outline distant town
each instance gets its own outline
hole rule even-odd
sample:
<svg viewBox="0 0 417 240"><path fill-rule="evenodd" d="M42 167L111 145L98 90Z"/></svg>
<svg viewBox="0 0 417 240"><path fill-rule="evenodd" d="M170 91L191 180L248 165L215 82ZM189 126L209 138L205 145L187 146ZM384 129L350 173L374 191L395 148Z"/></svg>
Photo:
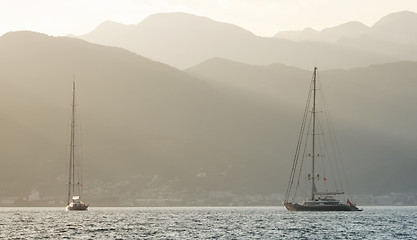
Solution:
<svg viewBox="0 0 417 240"><path fill-rule="evenodd" d="M192 194L170 192L168 189L158 189L158 191L149 191L138 194L126 194L122 196L101 197L89 198L87 193L84 198L86 202L91 203L96 207L162 207L185 206L280 206L284 199L284 195L280 194L260 195L249 195L236 194L229 192L218 191L200 192ZM391 194L379 195L369 194L353 195L352 198L358 206L417 206L417 193L389 193ZM0 197L0 207L54 207L65 206L64 197L60 198L56 196L44 196L38 190L34 189L25 196L18 196Z"/></svg>

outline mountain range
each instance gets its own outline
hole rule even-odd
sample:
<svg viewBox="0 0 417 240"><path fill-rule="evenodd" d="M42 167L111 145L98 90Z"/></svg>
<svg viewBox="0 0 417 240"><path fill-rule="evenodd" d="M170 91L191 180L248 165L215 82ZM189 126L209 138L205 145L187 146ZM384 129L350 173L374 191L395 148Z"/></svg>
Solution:
<svg viewBox="0 0 417 240"><path fill-rule="evenodd" d="M356 38L364 36L367 36L376 40L387 42L393 42L393 43L410 45L411 44L417 44L416 38L417 36L417 32L414 26L417 26L417 14L409 11L401 11L385 16L375 23L373 26L369 27L359 22L348 22L335 27L326 28L321 31L317 31L310 28L307 28L302 31L293 31L279 32L273 37L297 41L306 41L329 42L337 42L343 38Z"/></svg>
<svg viewBox="0 0 417 240"><path fill-rule="evenodd" d="M417 119L415 108L411 103L417 100L413 92L417 87L413 70L417 66L417 62L397 62L347 70L335 70L319 71L319 77L323 87L318 90L324 92L328 102L328 106L339 134L343 138L342 150L348 157L345 162L355 189L363 191L370 188L383 190L392 187L390 191L395 191L413 181L410 169L416 169L415 157L411 151L412 144L416 139L413 133L415 128L414 123ZM251 98L263 101L267 104L275 103L275 106L284 103L293 110L292 114L298 113L294 109L303 109L307 92L309 77L312 71L306 71L278 64L263 66L256 66L238 63L223 59L212 59L187 70L191 75L207 81L220 90L227 89L237 91ZM291 145L295 140L289 138L294 136L294 132L281 134L280 147L292 150ZM293 123L285 123L293 126L294 131L298 128ZM390 175L389 181L380 177ZM395 162L395 167L385 168Z"/></svg>
<svg viewBox="0 0 417 240"><path fill-rule="evenodd" d="M182 13L158 13L150 16L136 25L126 25L110 22L105 22L89 33L79 37L90 42L106 45L121 47L153 60L162 62L181 69L188 68L214 57L219 57L250 64L260 65L276 63L281 63L310 70L315 64L320 65L323 69L336 68L349 68L378 63L383 63L398 60L397 56L389 56L375 52L371 53L365 50L357 50L345 46L319 42L299 42L270 37L259 37L246 30L231 24L219 22L203 17Z"/></svg>
<svg viewBox="0 0 417 240"><path fill-rule="evenodd" d="M403 11L401 12L393 13L386 16L377 21L373 26L369 27L359 22L350 22L334 27L327 28L321 31L317 31L310 28L305 29L302 31L296 31L278 32L275 37L281 39L285 39L300 42L314 42L329 43L341 47L347 47L354 50L365 51L369 53L381 54L385 56L403 60L408 60L417 61L417 33L416 29L417 23L417 14L409 11Z"/></svg>
<svg viewBox="0 0 417 240"><path fill-rule="evenodd" d="M91 195L101 199L109 199L116 196L122 198L128 194L134 194L129 198L148 198L146 191L155 191L159 188L170 189L167 196L157 195L161 197L174 198L182 192L204 192L210 190L267 193L276 188L274 178L279 165L275 158L268 158L260 164L253 161L254 157L269 155L264 149L275 145L280 134L275 129L267 144L253 152L247 150L258 141L265 142L264 136L272 132L268 126L280 118L284 118L285 112L263 107L255 101L217 91L207 83L169 66L146 59L123 49L92 44L81 40L62 37L51 37L43 34L28 32L12 32L2 36L0 40L2 79L1 123L8 127L3 133L1 160L5 167L1 169L1 187L2 195L20 196L35 188L45 196L64 193L66 168L65 148L69 140L67 131L70 111L71 83L74 76L78 87L78 101L82 130L82 145L85 150L84 163L85 178ZM110 186L117 183L127 185L114 189ZM257 118L266 115L262 120ZM256 179L263 179L262 183Z"/></svg>
<svg viewBox="0 0 417 240"><path fill-rule="evenodd" d="M126 25L107 21L90 33L79 37L54 37L27 31L8 33L0 37L0 78L1 82L0 123L4 127L0 145L0 204L4 195L24 199L32 190L40 191L42 199L64 199L67 159L65 147L69 144L69 121L72 80L77 82L77 105L83 152L86 192L91 201L105 205L136 205L135 199L180 199L183 205L216 205L215 198L223 204L237 204L229 194L260 196L284 193L313 66L319 67L319 75L340 140L341 151L345 156L345 166L355 193L415 192L416 157L413 150L415 123L416 56L415 12L398 12L384 17L373 26L368 27L358 22L352 22L318 32L312 30L279 34L270 38L259 37L237 26L183 13L164 13L152 15L137 25ZM253 204L265 204L262 200L249 200ZM274 196L269 204L274 204L279 197Z"/></svg>
<svg viewBox="0 0 417 240"><path fill-rule="evenodd" d="M197 45L203 38L220 32L224 41L234 36L239 36L241 48L254 41L277 42L301 47L311 44L285 40L258 37L236 26L186 14L156 14L138 25L128 26L107 22L114 32L137 28L146 29L151 34L167 37L165 33L153 29L158 18L163 26L167 17L184 18L182 24L172 21L173 26L183 25L183 34L171 30L171 41L192 43L186 30L190 20L196 18L194 34L201 35L190 48L174 49L170 52L167 46L155 52L166 60L146 58L146 50L141 56L130 49L96 44L80 39L65 37L54 37L32 32L10 32L0 37L0 82L0 123L3 128L0 140L0 201L3 196L14 196L22 199L34 190L40 191L42 199L64 199L67 163L66 148L69 143L69 128L72 81L77 82L77 105L83 152L85 192L91 202L106 204L135 204L136 199L181 199L184 205L215 205L209 198L222 198L225 204L234 204L227 193L259 196L284 193L286 187L312 70L299 68L295 62L300 56L285 61L286 55L278 55L286 65L272 59L256 64L224 58L224 54L211 48L213 44ZM416 192L414 172L417 168L414 147L417 116L415 112L416 61L397 61L348 69L326 69L317 63L320 78L333 119L353 192L364 193ZM180 59L176 54L182 51L181 56L190 64L198 59L199 63L182 71L165 59ZM352 59L363 58L362 51L351 51ZM335 65L347 68L351 65L335 61ZM326 49L329 43L311 43ZM230 45L218 43L227 50L234 51ZM149 45L137 43L138 49ZM107 31L103 31L101 38L105 39ZM401 44L389 42L397 47ZM161 44L167 39L161 37Z"/></svg>

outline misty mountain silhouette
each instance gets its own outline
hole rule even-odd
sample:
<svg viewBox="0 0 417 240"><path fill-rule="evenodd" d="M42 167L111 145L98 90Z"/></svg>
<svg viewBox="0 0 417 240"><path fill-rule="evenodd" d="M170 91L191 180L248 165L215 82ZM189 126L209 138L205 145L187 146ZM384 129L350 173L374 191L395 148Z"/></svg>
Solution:
<svg viewBox="0 0 417 240"><path fill-rule="evenodd" d="M330 42L336 42L341 39L346 38L359 38L365 35L379 41L403 44L417 44L417 13L406 11L400 11L402 12L393 13L383 17L372 26L368 27L360 22L349 22L335 27L327 28L321 31L317 31L312 29L306 29L302 31L294 31L278 32L274 37L297 41L307 41Z"/></svg>
<svg viewBox="0 0 417 240"><path fill-rule="evenodd" d="M363 35L369 31L369 27L368 27L362 23L358 22L348 22L335 27L326 28L321 31L317 31L311 28L307 28L302 31L285 31L279 32L273 37L297 41L309 41L330 42L336 42L343 37L347 37L351 38L355 37L359 37Z"/></svg>
<svg viewBox="0 0 417 240"><path fill-rule="evenodd" d="M3 166L0 170L0 188L4 196L26 196L32 188L39 190L42 196L53 198L64 192L66 168L65 148L69 140L68 129L71 95L71 85L73 74L77 83L78 103L81 118L85 184L87 198L106 199L116 202L120 199L150 198L154 197L200 199L213 191L221 191L248 194L269 194L285 191L292 158L311 72L279 64L255 66L218 58L209 60L184 72L117 47L108 47L66 37L54 37L32 32L11 32L0 37L1 92L0 111L0 124L4 127L1 142L0 161ZM343 146L342 152L349 158L345 165L352 180L352 187L358 193L402 191L415 191L416 165L414 150L416 117L414 104L416 84L414 71L417 66L415 62L400 62L348 70L320 71L334 118Z"/></svg>
<svg viewBox="0 0 417 240"><path fill-rule="evenodd" d="M414 191L417 189L411 183L417 180L416 176L412 173L417 167L416 157L413 152L411 143L417 140L415 134L417 117L413 104L417 99L414 92L417 86L413 69L417 67L417 62L398 62L348 70L336 70L320 71L319 75L326 97L338 133L338 137L343 143L341 147L344 154L346 170L355 189L365 192L370 189L381 191L389 188L393 191ZM251 98L261 99L270 104L285 103L293 109L291 114L297 113L296 109L301 109L305 100L307 82L311 76L311 72L277 64L266 66L253 66L222 59L212 59L187 70L192 75L211 83L215 87L221 90L226 88L241 92ZM279 146L292 152L291 141L294 133L282 137ZM285 123L293 128L295 124Z"/></svg>
<svg viewBox="0 0 417 240"><path fill-rule="evenodd" d="M417 13L412 12L408 11L403 11L401 12L393 13L386 16L382 18L371 27L371 31L370 35L375 38L380 40L405 44L417 44Z"/></svg>
<svg viewBox="0 0 417 240"><path fill-rule="evenodd" d="M187 68L214 57L220 57L250 64L264 64L281 63L306 69L312 69L315 64L322 66L322 69L333 68L348 68L360 66L366 66L373 63L381 63L396 60L381 54L352 49L344 46L337 46L333 44L312 42L297 42L274 38L259 37L241 28L231 24L219 22L203 17L182 13L158 13L150 16L143 21L136 25L125 26L113 23L105 22L93 31L79 38L95 43L121 47L129 50L156 61L160 61L179 68Z"/></svg>
<svg viewBox="0 0 417 240"><path fill-rule="evenodd" d="M194 137L205 121L207 109L216 102L211 91L206 85L182 72L166 65L154 62L122 49L111 47L104 47L76 39L50 37L42 34L27 32L7 33L0 38L1 57L3 90L8 93L2 95L1 110L5 123L11 122L9 135L3 135L3 141L17 138L12 132L20 133L21 145L17 140L2 152L1 161L6 165L19 164L12 168L16 172L11 172L9 168L2 168L2 176L12 177L1 183L8 186L10 182L18 182L19 186L5 188L19 193L23 189L35 187L43 191L52 192L64 184L51 181L65 174L65 147L68 139L66 132L68 120L69 87L74 74L78 85L79 102L84 133L83 144L87 150L85 164L86 178L108 181L135 175L163 175L170 179L177 175L184 176L186 171L194 171L194 167L186 162L195 160L187 155L199 149L192 144L198 142ZM33 174L32 164L37 165L40 172ZM185 172L178 173L176 169L181 169Z"/></svg>
<svg viewBox="0 0 417 240"><path fill-rule="evenodd" d="M4 195L21 196L29 193L31 189L38 189L43 196L55 196L63 191L65 185L66 161L65 147L69 140L67 132L70 111L71 85L73 74L77 83L78 103L81 118L84 155L84 178L88 196L104 199L125 198L130 197L134 199L162 189L159 197L177 198L185 192L228 191L251 193L267 193L276 192L277 169L284 169L276 158L276 146L282 133L289 129L285 123L290 110L278 107L265 107L261 103L242 96L216 90L208 84L185 73L161 63L154 62L120 48L100 46L77 39L62 37L51 37L43 34L28 32L11 32L0 37L2 92L2 100L0 104L1 124L7 126L2 139L5 148L0 152L1 170L1 188ZM283 129L276 128L277 122L281 122ZM111 187L121 183L124 187Z"/></svg>
<svg viewBox="0 0 417 240"><path fill-rule="evenodd" d="M405 11L390 14L382 18L371 27L368 27L358 22L352 22L331 28L327 28L321 31L317 31L310 29L300 31L278 32L275 37L292 40L299 41L331 42L338 46L343 46L348 48L380 54L399 60L406 60L417 61L417 13Z"/></svg>

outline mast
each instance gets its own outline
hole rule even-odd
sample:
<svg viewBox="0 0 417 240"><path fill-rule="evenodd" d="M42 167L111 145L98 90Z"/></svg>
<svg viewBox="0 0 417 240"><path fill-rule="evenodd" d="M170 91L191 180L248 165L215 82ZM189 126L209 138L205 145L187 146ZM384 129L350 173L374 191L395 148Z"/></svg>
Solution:
<svg viewBox="0 0 417 240"><path fill-rule="evenodd" d="M70 149L70 158L69 175L68 200L68 204L69 204L71 197L71 189L73 194L74 193L75 183L74 185L75 177L75 83L73 80L73 89L72 102L71 123L71 128Z"/></svg>
<svg viewBox="0 0 417 240"><path fill-rule="evenodd" d="M314 68L313 79L313 98L312 117L312 177L311 175L312 183L312 191L311 200L314 200L315 196L316 189L315 184L315 137L316 113L316 79L317 67Z"/></svg>

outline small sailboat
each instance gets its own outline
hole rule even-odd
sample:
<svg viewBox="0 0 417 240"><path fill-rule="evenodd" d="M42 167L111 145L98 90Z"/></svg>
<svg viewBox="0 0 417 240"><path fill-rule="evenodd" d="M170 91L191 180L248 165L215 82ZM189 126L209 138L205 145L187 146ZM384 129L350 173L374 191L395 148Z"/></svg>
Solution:
<svg viewBox="0 0 417 240"><path fill-rule="evenodd" d="M344 195L342 178L346 175L339 172L330 174L334 179L330 180L326 174L330 171L335 171L339 168L343 169L343 165L341 161L337 161L331 162L330 158L338 159L338 152L332 154L328 153L329 147L325 142L327 138L325 136L327 132L331 142L336 142L332 126L326 128L324 125L331 125L330 115L326 122L320 116L326 109L323 96L320 100L318 94L318 90L317 67L314 70L304 114L289 181L284 203L283 203L287 210L292 211L362 211L347 198L345 203L335 197ZM318 101L323 104L322 109L319 109ZM304 199L302 203L296 201ZM326 164L331 166L326 168Z"/></svg>
<svg viewBox="0 0 417 240"><path fill-rule="evenodd" d="M81 190L82 186L81 177L81 163L80 159L76 157L76 146L75 141L76 139L75 134L76 136L75 128L76 124L75 117L75 92L76 88L75 82L73 82L72 106L71 123L71 129L70 150L69 169L68 188L67 203L66 210L69 211L83 210L87 210L89 205L81 201Z"/></svg>

